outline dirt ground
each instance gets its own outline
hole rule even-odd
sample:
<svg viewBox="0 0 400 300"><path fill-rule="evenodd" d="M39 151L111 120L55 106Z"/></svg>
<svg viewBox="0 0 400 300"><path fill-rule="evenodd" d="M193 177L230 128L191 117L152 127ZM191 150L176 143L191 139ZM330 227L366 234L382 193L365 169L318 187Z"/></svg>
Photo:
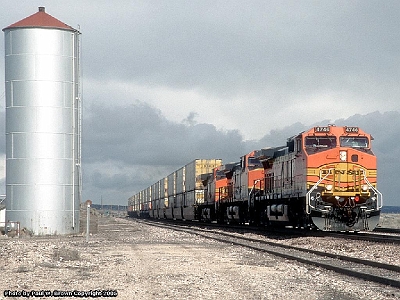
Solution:
<svg viewBox="0 0 400 300"><path fill-rule="evenodd" d="M397 299L400 295L400 291L342 276L316 268L303 265L244 248L208 240L188 234L154 227L130 219L107 217L99 217L98 233L91 235L88 244L84 235L71 236L29 237L14 238L4 237L0 239L0 269L2 276L0 283L0 299L19 299L28 296L35 299L47 299L53 297L91 299L95 297L115 297L119 299L287 299L295 300L299 299Z"/></svg>

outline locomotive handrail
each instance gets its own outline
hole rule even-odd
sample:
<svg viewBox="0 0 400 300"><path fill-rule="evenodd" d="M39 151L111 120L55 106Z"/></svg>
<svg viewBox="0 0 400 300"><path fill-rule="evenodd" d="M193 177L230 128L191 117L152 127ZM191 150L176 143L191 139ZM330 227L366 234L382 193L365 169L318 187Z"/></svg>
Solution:
<svg viewBox="0 0 400 300"><path fill-rule="evenodd" d="M250 209L251 203L251 195L254 191L257 183L262 181L260 180L262 179L257 179L256 181L255 179L253 186L248 195L248 210Z"/></svg>
<svg viewBox="0 0 400 300"><path fill-rule="evenodd" d="M330 169L324 169L325 172L327 170L328 172L325 176L321 178L323 170L320 170L320 178L311 189L307 192L306 197L306 213L309 214L311 213L310 208L315 209L315 207L311 205L311 201L310 197L311 193L315 190L322 181L330 175L332 170L335 170L332 168Z"/></svg>
<svg viewBox="0 0 400 300"><path fill-rule="evenodd" d="M381 192L371 184L367 178L366 174L365 169L359 169L362 171L364 178L364 180L370 188L374 191L377 196L377 209L379 209L380 210L383 206L383 196Z"/></svg>

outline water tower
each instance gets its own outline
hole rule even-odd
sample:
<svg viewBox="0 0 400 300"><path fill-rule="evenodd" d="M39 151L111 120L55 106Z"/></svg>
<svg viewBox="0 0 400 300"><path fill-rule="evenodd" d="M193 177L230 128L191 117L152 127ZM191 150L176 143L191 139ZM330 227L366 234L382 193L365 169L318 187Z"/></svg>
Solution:
<svg viewBox="0 0 400 300"><path fill-rule="evenodd" d="M79 213L81 198L81 111L80 62L80 32L46 13L44 7L39 7L39 11L34 14L3 29L5 37L5 74L6 110L6 219L10 221L20 221L21 227L27 229L38 235L76 233L79 229Z"/></svg>

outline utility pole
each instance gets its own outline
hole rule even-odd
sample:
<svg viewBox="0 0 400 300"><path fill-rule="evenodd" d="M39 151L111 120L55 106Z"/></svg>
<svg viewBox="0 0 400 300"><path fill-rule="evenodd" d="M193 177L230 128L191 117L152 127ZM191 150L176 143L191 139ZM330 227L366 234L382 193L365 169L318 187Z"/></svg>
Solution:
<svg viewBox="0 0 400 300"><path fill-rule="evenodd" d="M89 235L90 219L90 209L92 202L91 200L87 200L86 202L87 210L87 220L86 224L87 222L86 231L86 242L89 242Z"/></svg>

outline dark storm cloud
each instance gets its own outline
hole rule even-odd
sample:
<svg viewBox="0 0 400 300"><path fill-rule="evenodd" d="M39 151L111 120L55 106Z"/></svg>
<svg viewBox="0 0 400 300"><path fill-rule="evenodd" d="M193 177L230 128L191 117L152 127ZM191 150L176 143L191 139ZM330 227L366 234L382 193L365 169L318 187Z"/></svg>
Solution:
<svg viewBox="0 0 400 300"><path fill-rule="evenodd" d="M102 162L109 160L130 165L182 165L196 158L220 158L222 152L225 159L237 158L243 150L242 136L236 131L218 131L212 124L195 124L189 125L169 121L162 115L160 111L142 102L136 101L135 104L127 106L109 106L93 105L86 109L89 115L84 120L83 143L83 153L84 159L87 163ZM188 118L192 119L191 114Z"/></svg>

